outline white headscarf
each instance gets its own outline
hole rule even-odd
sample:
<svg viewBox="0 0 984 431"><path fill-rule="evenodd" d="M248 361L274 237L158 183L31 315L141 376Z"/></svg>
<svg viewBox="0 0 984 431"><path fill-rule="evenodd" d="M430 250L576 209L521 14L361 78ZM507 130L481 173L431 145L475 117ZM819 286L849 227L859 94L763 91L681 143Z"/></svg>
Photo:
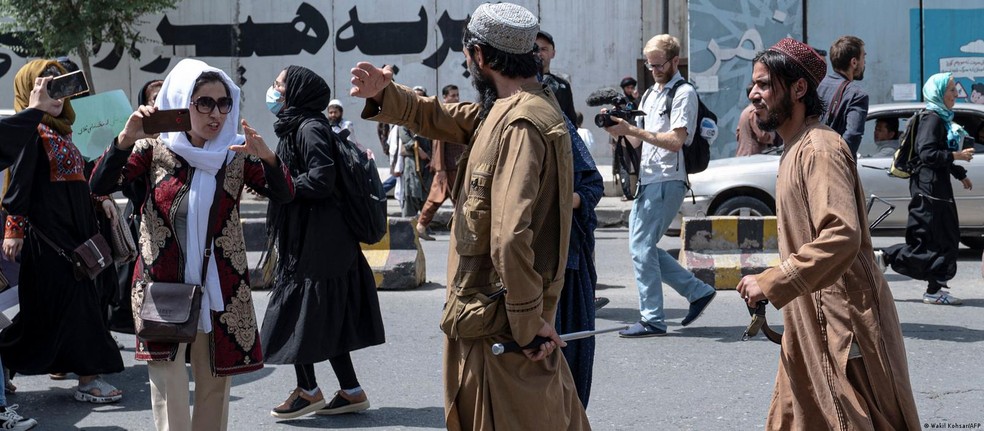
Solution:
<svg viewBox="0 0 984 431"><path fill-rule="evenodd" d="M158 109L196 109L190 104L195 82L203 72L218 72L228 88L233 104L232 110L228 113L219 134L215 139L207 141L201 149L192 145L184 132L167 132L161 134L161 139L169 149L180 156L196 170L189 189L186 241L186 253L184 277L185 283L202 284L201 273L209 216L217 185L215 176L224 163L235 155L228 149L230 145L239 145L245 141L245 136L237 134L240 104L240 90L225 72L194 59L184 59L179 62L165 78L156 102ZM222 311L224 307L217 267L213 256L207 269L199 328L205 332L211 332L212 328L210 310Z"/></svg>

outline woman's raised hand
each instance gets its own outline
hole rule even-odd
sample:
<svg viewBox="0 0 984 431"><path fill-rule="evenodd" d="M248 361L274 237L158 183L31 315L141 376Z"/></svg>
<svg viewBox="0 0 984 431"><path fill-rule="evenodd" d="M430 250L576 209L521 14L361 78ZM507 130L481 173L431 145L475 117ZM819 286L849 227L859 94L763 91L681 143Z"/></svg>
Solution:
<svg viewBox="0 0 984 431"><path fill-rule="evenodd" d="M159 134L148 134L143 131L143 119L157 111L157 108L149 105L143 105L131 114L126 123L123 130L118 136L117 147L121 149L128 149L132 147L138 139L155 138Z"/></svg>
<svg viewBox="0 0 984 431"><path fill-rule="evenodd" d="M245 134L245 142L240 145L230 145L229 149L236 152L244 153L258 157L270 166L277 166L277 160L276 156L265 142L261 135L243 119L241 123Z"/></svg>

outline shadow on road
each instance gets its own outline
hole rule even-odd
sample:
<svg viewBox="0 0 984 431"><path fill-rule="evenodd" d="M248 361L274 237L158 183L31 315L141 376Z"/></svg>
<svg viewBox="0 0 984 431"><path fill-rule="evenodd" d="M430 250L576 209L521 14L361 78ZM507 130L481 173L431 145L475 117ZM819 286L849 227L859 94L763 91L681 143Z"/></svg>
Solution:
<svg viewBox="0 0 984 431"><path fill-rule="evenodd" d="M949 341L965 343L971 343L984 341L984 331L951 325L942 325L915 323L901 323L903 336L907 338L914 338L924 340L931 340Z"/></svg>
<svg viewBox="0 0 984 431"><path fill-rule="evenodd" d="M596 319L603 319L621 322L629 324L639 321L640 317L639 310L634 308L631 309L627 308L607 307L608 306L596 311ZM665 317L668 321L675 319L681 319L686 316L687 310L681 309L664 309Z"/></svg>
<svg viewBox="0 0 984 431"><path fill-rule="evenodd" d="M445 428L443 407L404 408L400 407L383 407L378 409L371 409L363 413L333 416L309 416L299 419L276 422L279 425L302 428L333 429L343 429L404 427L441 429Z"/></svg>

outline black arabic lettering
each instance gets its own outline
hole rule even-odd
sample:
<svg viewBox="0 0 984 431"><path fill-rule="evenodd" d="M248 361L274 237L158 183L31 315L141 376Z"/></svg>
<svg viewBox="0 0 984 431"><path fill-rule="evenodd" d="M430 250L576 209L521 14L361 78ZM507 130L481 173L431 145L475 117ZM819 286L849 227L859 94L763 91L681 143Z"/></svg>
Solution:
<svg viewBox="0 0 984 431"><path fill-rule="evenodd" d="M194 56L199 57L248 57L253 55L262 56L282 56L299 54L302 50L313 54L318 52L329 39L330 31L327 20L316 8L307 3L302 3L297 9L295 18L290 23L254 23L251 16L241 25L218 25L214 24L194 25L173 25L165 15L157 27L157 31L162 41L162 45L181 46L194 46ZM140 69L148 72L163 73L169 64L170 59L160 56Z"/></svg>
<svg viewBox="0 0 984 431"><path fill-rule="evenodd" d="M443 41L441 46L436 51L436 52L424 60L423 64L436 70L446 59L450 51L463 52L462 41L464 25L468 20L468 16L462 20L453 20L445 9L438 21L438 28L440 29Z"/></svg>
<svg viewBox="0 0 984 431"><path fill-rule="evenodd" d="M426 46L428 29L427 28L427 13L422 5L418 12L419 20L406 22L393 22L363 23L359 21L357 7L353 6L349 11L350 20L337 29L335 42L336 49L341 52L347 52L357 48L364 54L373 56L380 55L407 54L422 53ZM342 34L351 29L351 37L343 38Z"/></svg>

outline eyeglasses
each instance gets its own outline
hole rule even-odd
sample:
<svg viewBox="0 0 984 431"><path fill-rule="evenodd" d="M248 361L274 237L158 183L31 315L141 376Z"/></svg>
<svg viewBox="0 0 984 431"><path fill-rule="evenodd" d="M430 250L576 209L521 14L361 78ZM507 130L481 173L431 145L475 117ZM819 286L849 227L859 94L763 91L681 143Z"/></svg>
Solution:
<svg viewBox="0 0 984 431"><path fill-rule="evenodd" d="M211 114L217 107L220 114L228 114L231 110L233 106L233 100L229 97L222 97L217 100L206 96L197 98L199 99L190 103L195 106L197 111L202 114Z"/></svg>
<svg viewBox="0 0 984 431"><path fill-rule="evenodd" d="M666 64L673 60L674 56L673 58L667 59L666 61L659 65L653 65L648 62L644 63L645 68L650 71L655 70L662 72L665 68Z"/></svg>

